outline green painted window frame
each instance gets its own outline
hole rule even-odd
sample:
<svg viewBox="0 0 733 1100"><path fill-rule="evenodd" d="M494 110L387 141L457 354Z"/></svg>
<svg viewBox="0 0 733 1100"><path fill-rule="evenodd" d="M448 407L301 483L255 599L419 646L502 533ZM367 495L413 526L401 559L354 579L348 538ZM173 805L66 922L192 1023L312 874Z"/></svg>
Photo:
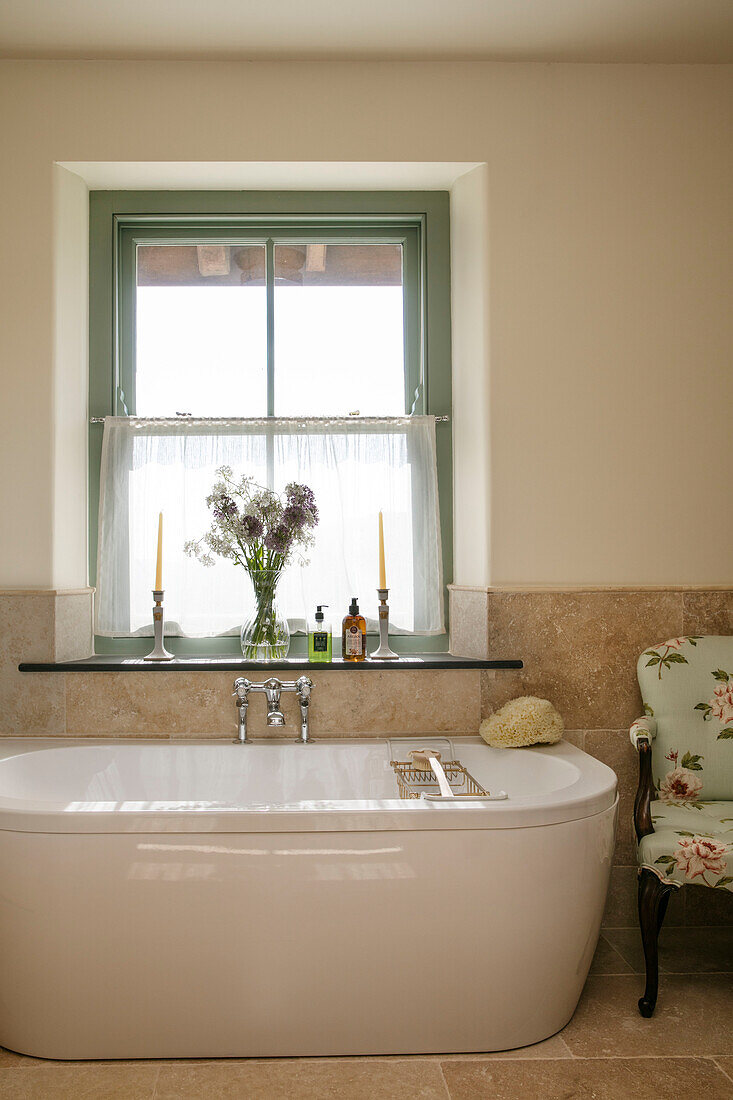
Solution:
<svg viewBox="0 0 733 1100"><path fill-rule="evenodd" d="M237 241L254 243L284 236L290 241L332 237L344 244L354 240L404 244L406 405L412 412L451 417L449 193L445 192L283 192L91 191L90 196L90 255L89 416L126 415L134 406L134 324L135 254L137 243L182 243L194 237L220 240L236 231ZM453 560L453 511L451 422L437 426L437 451L444 585L451 583ZM98 424L89 424L89 584L95 585L102 427ZM184 655L238 652L238 639L225 637L212 639L166 639L171 651ZM404 653L448 650L448 633L433 637L397 637L392 640L395 649ZM95 638L96 653L143 654L149 647L149 639ZM306 638L294 637L291 651L296 657L306 650ZM272 354L272 341L268 341L268 356Z"/></svg>

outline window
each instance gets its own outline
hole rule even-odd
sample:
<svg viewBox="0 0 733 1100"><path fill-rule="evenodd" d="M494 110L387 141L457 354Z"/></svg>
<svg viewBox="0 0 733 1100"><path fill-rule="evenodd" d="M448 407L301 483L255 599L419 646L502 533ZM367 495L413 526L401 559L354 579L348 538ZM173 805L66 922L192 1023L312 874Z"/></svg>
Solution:
<svg viewBox="0 0 733 1100"><path fill-rule="evenodd" d="M449 311L447 196L442 193L275 195L240 193L91 193L90 404L91 414L161 418L363 418L450 414ZM437 436L444 580L451 580L450 430L441 428ZM93 423L90 438L92 481L90 572L96 578L97 479L99 475L101 430ZM445 648L445 635L420 641L416 648ZM123 648L135 643L103 639L99 651ZM201 646L181 639L180 652Z"/></svg>
<svg viewBox="0 0 733 1100"><path fill-rule="evenodd" d="M169 243L150 229L123 229L121 279L126 294L135 294L127 308L132 322L120 332L122 380L126 408L140 417L169 417L185 411L195 416L289 416L401 415L412 411L419 386L419 346L412 347L409 318L417 315L418 282L409 275L417 267L417 229L385 227L378 237L355 239L354 230L306 231L260 228L247 234L194 229L187 242ZM408 266L407 293L403 270Z"/></svg>

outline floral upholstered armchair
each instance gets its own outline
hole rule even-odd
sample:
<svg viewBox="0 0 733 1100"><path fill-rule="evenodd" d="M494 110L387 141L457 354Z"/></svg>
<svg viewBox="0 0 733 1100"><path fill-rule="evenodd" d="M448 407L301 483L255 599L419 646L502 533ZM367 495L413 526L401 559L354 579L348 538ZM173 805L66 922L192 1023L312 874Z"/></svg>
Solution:
<svg viewBox="0 0 733 1100"><path fill-rule="evenodd" d="M651 1017L656 1004L658 985L657 940L672 890L688 884L733 891L733 637L691 636L671 639L644 652L638 661L637 672L646 715L633 723L629 734L640 756L639 781L634 811L639 867L639 915L646 965L646 990L638 1005L642 1016Z"/></svg>

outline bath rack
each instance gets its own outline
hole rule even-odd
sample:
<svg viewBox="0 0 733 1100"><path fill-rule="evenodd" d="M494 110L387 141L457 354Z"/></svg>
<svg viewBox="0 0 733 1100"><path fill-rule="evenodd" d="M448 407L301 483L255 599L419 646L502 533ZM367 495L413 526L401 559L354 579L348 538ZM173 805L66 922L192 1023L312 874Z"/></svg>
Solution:
<svg viewBox="0 0 733 1100"><path fill-rule="evenodd" d="M396 775L399 792L402 799L418 799L422 797L432 800L449 800L441 795L436 777L431 770L418 767L408 761L391 760L390 763ZM484 789L458 760L441 761L444 772L455 798L463 798L472 799L483 798L495 800L502 800L507 797L504 792L494 795Z"/></svg>

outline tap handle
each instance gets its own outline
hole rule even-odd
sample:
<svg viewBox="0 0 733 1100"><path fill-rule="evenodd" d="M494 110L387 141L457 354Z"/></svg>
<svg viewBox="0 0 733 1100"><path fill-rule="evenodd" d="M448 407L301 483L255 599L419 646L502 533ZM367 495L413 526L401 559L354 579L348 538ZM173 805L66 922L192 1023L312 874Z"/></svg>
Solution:
<svg viewBox="0 0 733 1100"><path fill-rule="evenodd" d="M301 716L301 729L300 736L297 740L302 744L308 743L312 740L309 729L309 708L313 686L312 680L309 677L301 676L294 685L297 692L299 705Z"/></svg>
<svg viewBox="0 0 733 1100"><path fill-rule="evenodd" d="M231 696L237 699L237 706L248 705L248 695L252 686L250 681L243 677L239 677L234 682L234 690Z"/></svg>
<svg viewBox="0 0 733 1100"><path fill-rule="evenodd" d="M306 676L302 676L297 680L295 685L299 700L301 706L309 706L313 685L312 680Z"/></svg>

